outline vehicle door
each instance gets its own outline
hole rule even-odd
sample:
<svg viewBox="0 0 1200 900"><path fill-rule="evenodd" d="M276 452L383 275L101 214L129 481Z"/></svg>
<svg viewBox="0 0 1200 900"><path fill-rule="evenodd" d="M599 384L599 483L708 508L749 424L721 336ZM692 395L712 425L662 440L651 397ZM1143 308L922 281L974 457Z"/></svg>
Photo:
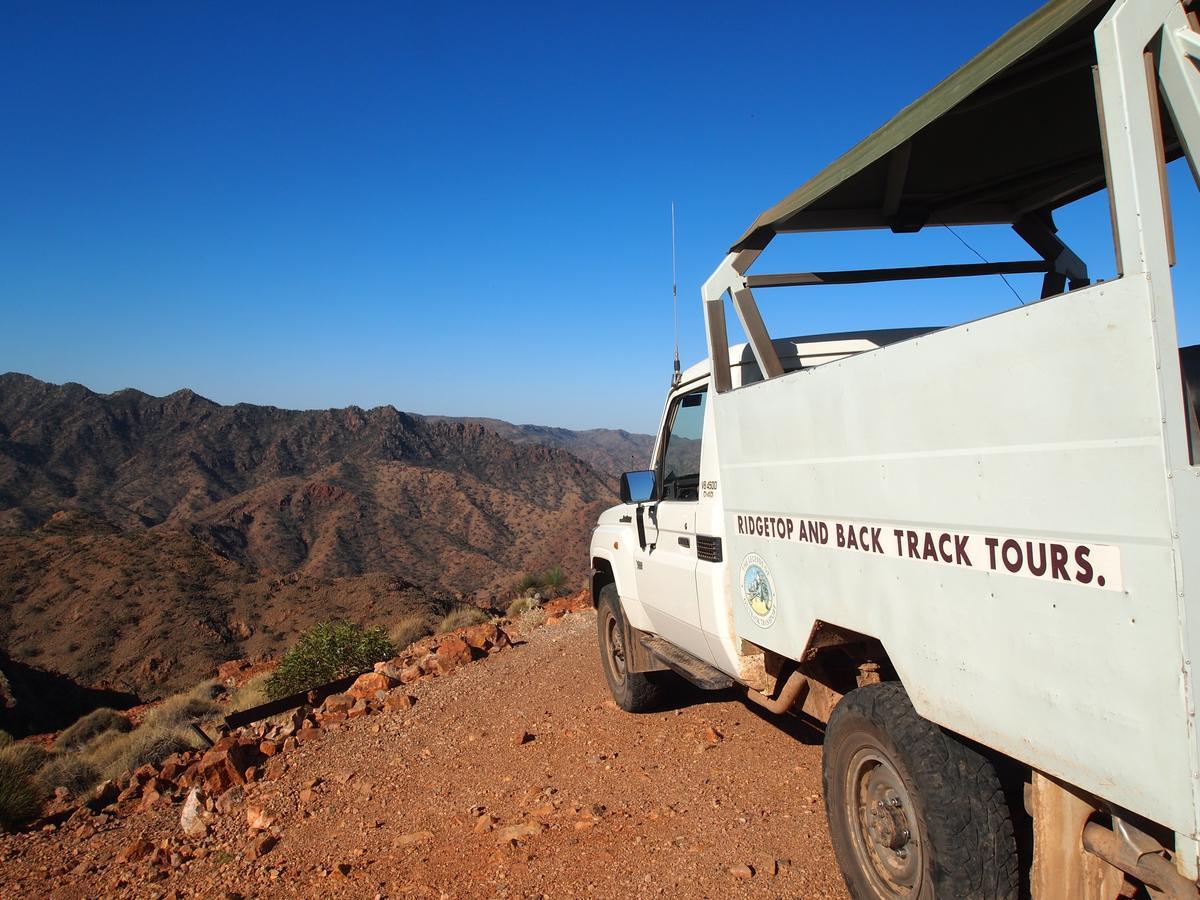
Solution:
<svg viewBox="0 0 1200 900"><path fill-rule="evenodd" d="M701 628L696 580L697 562L695 536L697 509L700 499L700 465L707 392L704 387L677 395L669 409L655 465L658 489L657 500L646 509L646 530L647 546L641 553L636 573L639 598L659 635L703 660L711 662L711 653Z"/></svg>

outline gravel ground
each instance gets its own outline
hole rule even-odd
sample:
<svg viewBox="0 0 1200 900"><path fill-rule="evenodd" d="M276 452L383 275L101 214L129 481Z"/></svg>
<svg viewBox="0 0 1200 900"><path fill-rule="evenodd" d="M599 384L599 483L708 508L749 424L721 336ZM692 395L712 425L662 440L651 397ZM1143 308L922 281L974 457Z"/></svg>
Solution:
<svg viewBox="0 0 1200 900"><path fill-rule="evenodd" d="M280 780L249 784L245 798L226 812L211 812L209 837L189 840L179 828L180 797L124 819L96 818L50 831L0 836L0 880L6 896L100 897L334 896L339 897L846 897L829 842L821 797L820 735L796 721L777 721L750 708L734 691L711 694L681 689L677 707L648 715L625 714L610 701L596 651L594 612L586 611L528 632L523 643L446 676L413 685L417 703L410 711L355 719L288 754L288 770ZM138 838L164 848L158 862L116 860Z"/></svg>

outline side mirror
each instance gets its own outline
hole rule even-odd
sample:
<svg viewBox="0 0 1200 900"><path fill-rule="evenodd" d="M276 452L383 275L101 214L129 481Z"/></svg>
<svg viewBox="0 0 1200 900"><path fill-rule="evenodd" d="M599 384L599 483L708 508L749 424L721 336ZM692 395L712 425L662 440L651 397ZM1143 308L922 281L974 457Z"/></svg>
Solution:
<svg viewBox="0 0 1200 900"><path fill-rule="evenodd" d="M649 501L653 498L656 492L656 476L653 470L642 470L623 473L620 478L620 498L622 503L641 503Z"/></svg>

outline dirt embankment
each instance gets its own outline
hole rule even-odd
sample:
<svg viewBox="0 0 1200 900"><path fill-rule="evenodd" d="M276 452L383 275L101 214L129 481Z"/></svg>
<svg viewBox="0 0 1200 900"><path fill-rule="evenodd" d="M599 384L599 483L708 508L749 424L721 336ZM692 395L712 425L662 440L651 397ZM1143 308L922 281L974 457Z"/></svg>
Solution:
<svg viewBox="0 0 1200 900"><path fill-rule="evenodd" d="M707 694L683 690L677 707L641 717L620 712L609 698L595 651L595 614L586 610L525 634L526 641L442 677L410 684L414 707L339 722L286 755L285 771L276 780L251 782L206 815L208 836L188 839L179 825L183 797L166 798L131 816L77 817L52 831L0 836L0 881L7 895L179 897L290 896L385 897L712 897L742 896L845 897L826 831L821 793L819 736L796 723L781 725L747 707L734 693ZM133 862L119 858L141 840L156 850Z"/></svg>

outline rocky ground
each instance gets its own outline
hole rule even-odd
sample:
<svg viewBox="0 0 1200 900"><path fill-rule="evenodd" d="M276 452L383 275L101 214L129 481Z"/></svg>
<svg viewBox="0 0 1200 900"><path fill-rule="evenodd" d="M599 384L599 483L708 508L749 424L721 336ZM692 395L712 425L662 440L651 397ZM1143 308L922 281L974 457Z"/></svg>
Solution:
<svg viewBox="0 0 1200 900"><path fill-rule="evenodd" d="M113 805L95 815L84 809L40 830L0 836L0 881L6 896L133 897L311 896L380 897L846 896L829 844L820 789L820 736L796 721L780 723L750 708L733 692L711 694L683 690L675 708L640 717L622 712L610 701L595 649L595 614L585 609L515 635L517 642L440 677L430 675L397 688L415 703L376 703L377 711L344 718L336 713L273 757L245 785L200 787L188 835L180 824L190 787Z"/></svg>

